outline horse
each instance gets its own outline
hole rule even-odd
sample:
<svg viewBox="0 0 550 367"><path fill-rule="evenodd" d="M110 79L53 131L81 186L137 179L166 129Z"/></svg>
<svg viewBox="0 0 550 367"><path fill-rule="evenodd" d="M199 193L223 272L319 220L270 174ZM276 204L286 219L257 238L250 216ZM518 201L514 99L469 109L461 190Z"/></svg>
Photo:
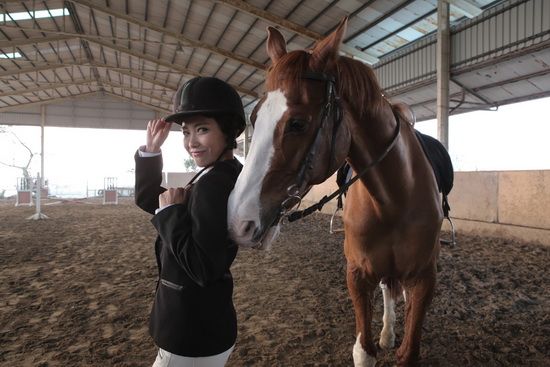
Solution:
<svg viewBox="0 0 550 367"><path fill-rule="evenodd" d="M338 54L347 25L345 17L333 32L318 42L309 50L287 51L285 39L277 29L268 26L267 53L271 61L265 80L266 93L256 105L251 115L254 132L248 156L228 201L228 227L231 238L241 246L267 248L277 234L280 222L312 187L326 180L346 161L359 177L348 189L343 215L344 229L344 253L347 261L346 282L355 313L356 327L352 354L355 366L375 366L378 348L386 349L394 347L395 302L402 293L405 300L405 322L403 340L396 352L397 366L407 366L419 364L422 325L433 297L436 281L436 262L440 248L439 238L443 217L442 200L434 172L415 135L415 131L404 106L393 105L384 97L373 70L359 61ZM378 284L382 290L384 303L383 326L377 346L373 340L372 321L373 296Z"/></svg>

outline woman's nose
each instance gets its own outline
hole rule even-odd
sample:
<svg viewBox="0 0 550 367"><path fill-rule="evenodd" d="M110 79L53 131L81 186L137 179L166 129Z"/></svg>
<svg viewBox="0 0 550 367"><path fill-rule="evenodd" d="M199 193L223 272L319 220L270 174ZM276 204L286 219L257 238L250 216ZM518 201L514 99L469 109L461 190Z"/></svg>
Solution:
<svg viewBox="0 0 550 367"><path fill-rule="evenodd" d="M198 140L195 134L190 134L189 137L188 142L189 146L194 147L198 146L199 144Z"/></svg>

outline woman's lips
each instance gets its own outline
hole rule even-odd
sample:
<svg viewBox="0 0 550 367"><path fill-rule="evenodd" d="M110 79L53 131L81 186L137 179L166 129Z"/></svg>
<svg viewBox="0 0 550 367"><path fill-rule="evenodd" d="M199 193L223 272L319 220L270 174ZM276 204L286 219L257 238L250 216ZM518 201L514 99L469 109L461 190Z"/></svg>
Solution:
<svg viewBox="0 0 550 367"><path fill-rule="evenodd" d="M204 152L205 151L194 151L196 152L191 152L191 154L193 157L197 157L201 156Z"/></svg>

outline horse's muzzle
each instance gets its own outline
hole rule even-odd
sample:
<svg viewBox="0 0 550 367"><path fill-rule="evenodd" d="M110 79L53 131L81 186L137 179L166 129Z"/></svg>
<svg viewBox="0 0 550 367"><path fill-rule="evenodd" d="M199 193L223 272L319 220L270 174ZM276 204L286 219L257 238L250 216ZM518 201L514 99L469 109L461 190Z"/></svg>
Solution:
<svg viewBox="0 0 550 367"><path fill-rule="evenodd" d="M238 220L229 224L229 234L231 239L240 246L264 249L268 247L271 242L275 239L278 233L278 223L281 216L277 215L271 216L269 220L264 220L264 223L268 223L268 225L262 225L262 224L252 220L243 220L245 219Z"/></svg>

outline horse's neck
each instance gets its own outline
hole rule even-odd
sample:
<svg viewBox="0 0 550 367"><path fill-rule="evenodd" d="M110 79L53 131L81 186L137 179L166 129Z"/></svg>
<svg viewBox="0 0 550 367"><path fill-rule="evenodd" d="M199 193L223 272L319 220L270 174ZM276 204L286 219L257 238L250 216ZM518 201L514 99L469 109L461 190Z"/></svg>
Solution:
<svg viewBox="0 0 550 367"><path fill-rule="evenodd" d="M389 103L384 103L383 107L377 109L360 121L352 122L350 127L352 135L352 141L350 149L349 160L356 173L361 172L380 157L390 144L396 132L397 120ZM400 152L403 148L400 143L401 135L397 140L396 144L384 159L368 170L361 180L369 195L377 202L381 204L389 203L400 195L400 187L407 184L406 172L408 167L404 155Z"/></svg>

